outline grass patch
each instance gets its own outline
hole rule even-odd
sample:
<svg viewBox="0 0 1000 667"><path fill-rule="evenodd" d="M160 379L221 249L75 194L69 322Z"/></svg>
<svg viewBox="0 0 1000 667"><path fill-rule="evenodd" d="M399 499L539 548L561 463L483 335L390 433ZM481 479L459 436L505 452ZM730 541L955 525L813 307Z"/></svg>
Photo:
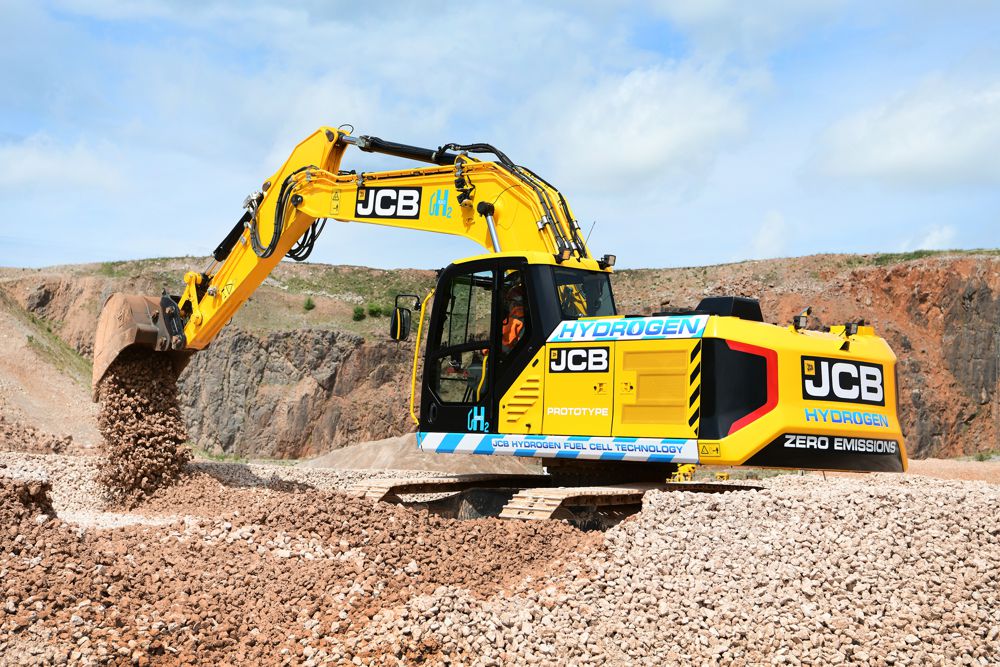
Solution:
<svg viewBox="0 0 1000 667"><path fill-rule="evenodd" d="M306 275L284 276L280 278L290 292L323 294L339 296L354 296L362 303L380 303L399 294L426 294L435 282L432 275L425 278L414 272L405 271L377 270L355 267L330 267L320 267Z"/></svg>
<svg viewBox="0 0 1000 667"><path fill-rule="evenodd" d="M102 276L115 278L128 276L130 274L126 270L127 262L102 262L98 270L98 275Z"/></svg>
<svg viewBox="0 0 1000 667"><path fill-rule="evenodd" d="M915 250L915 251L896 253L884 253L875 255L872 260L872 263L877 266L882 266L917 260L931 256L942 254L946 251L932 250Z"/></svg>
<svg viewBox="0 0 1000 667"><path fill-rule="evenodd" d="M91 380L92 370L91 362L80 354L52 332L50 325L32 314L26 313L27 317L34 326L36 334L27 336L28 346L40 357L48 363L84 386L88 386Z"/></svg>
<svg viewBox="0 0 1000 667"><path fill-rule="evenodd" d="M944 255L975 256L975 255L1000 256L1000 249L966 249L964 250L918 250L895 253L879 253L867 255L852 255L845 258L839 263L842 268L853 268L863 266L887 266L922 259L928 257Z"/></svg>

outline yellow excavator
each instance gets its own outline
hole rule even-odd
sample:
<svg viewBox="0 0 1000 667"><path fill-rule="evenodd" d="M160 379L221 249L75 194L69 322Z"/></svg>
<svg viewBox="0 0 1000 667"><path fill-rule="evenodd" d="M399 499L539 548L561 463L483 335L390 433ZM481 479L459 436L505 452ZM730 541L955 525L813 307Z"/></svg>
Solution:
<svg viewBox="0 0 1000 667"><path fill-rule="evenodd" d="M423 451L540 457L550 472L599 483L664 481L685 464L863 471L905 471L907 460L897 410L896 358L886 341L863 323L849 322L821 331L807 329L808 310L784 327L764 322L757 300L731 296L709 296L689 310L634 316L617 312L610 277L616 256L592 257L568 202L550 183L488 144L447 144L436 149L420 148L324 126L300 143L280 169L244 201L244 213L213 253L213 262L202 272L187 272L180 296L111 295L100 316L95 346L94 385L124 348L139 346L173 356L179 369L193 352L205 349L283 257L305 261L328 221L369 223L468 237L487 253L455 262L440 272L436 289L425 297L397 295L389 336L406 340L414 317L418 317L410 405ZM362 173L342 169L342 158L349 147L402 159L399 170ZM417 415L417 369L424 354Z"/></svg>

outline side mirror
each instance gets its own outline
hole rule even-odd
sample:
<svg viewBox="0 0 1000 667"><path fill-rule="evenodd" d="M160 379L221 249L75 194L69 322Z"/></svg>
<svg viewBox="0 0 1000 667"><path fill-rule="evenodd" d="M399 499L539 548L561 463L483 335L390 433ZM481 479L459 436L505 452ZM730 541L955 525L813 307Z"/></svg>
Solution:
<svg viewBox="0 0 1000 667"><path fill-rule="evenodd" d="M410 332L412 316L412 310L419 310L421 301L417 295L407 294L398 294L395 298L395 303L393 312L390 321L390 329L389 334L391 339L397 341L406 340ZM408 301L413 300L413 309L400 305L401 300Z"/></svg>
<svg viewBox="0 0 1000 667"><path fill-rule="evenodd" d="M390 321L390 338L396 341L406 340L409 334L411 323L411 310L400 306L396 306L393 311Z"/></svg>

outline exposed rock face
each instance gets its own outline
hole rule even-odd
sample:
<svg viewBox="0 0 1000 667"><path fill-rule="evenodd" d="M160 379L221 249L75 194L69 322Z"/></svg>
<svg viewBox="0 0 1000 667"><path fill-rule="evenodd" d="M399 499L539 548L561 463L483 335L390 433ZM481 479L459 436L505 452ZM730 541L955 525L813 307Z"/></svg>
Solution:
<svg viewBox="0 0 1000 667"><path fill-rule="evenodd" d="M981 276L976 279L956 286L944 318L949 324L941 339L946 364L969 399L981 406L988 405L997 392L997 368L1000 345L998 338L998 324L1000 320L1000 292L994 291Z"/></svg>
<svg viewBox="0 0 1000 667"><path fill-rule="evenodd" d="M968 260L942 261L933 260L901 265L880 270L857 270L843 288L857 303L871 298L870 312L877 313L878 332L886 337L899 359L900 395L900 415L910 455L918 457L951 456L1000 448L1000 400L998 380L998 357L1000 353L1000 259L982 263Z"/></svg>
<svg viewBox="0 0 1000 667"><path fill-rule="evenodd" d="M316 455L347 444L404 433L410 428L407 410L409 385L405 370L411 360L412 346L383 343L365 343L361 337L342 332L310 329L259 335L228 328L206 351L195 355L180 379L183 412L193 444L210 451L279 458Z"/></svg>

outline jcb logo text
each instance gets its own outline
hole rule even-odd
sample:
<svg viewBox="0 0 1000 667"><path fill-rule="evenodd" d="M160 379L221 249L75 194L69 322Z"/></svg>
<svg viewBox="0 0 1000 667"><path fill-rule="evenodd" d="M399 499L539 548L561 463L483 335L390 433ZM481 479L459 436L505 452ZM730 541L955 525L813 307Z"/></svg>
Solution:
<svg viewBox="0 0 1000 667"><path fill-rule="evenodd" d="M403 188L371 187L358 190L355 213L358 218L384 218L415 219L419 217L421 202L421 188Z"/></svg>
<svg viewBox="0 0 1000 667"><path fill-rule="evenodd" d="M607 372L609 368L609 347L588 347L584 348L556 348L551 350L549 368L551 372Z"/></svg>
<svg viewBox="0 0 1000 667"><path fill-rule="evenodd" d="M885 406L885 399L883 367L879 364L815 357L802 357L802 382L804 399L867 404Z"/></svg>

